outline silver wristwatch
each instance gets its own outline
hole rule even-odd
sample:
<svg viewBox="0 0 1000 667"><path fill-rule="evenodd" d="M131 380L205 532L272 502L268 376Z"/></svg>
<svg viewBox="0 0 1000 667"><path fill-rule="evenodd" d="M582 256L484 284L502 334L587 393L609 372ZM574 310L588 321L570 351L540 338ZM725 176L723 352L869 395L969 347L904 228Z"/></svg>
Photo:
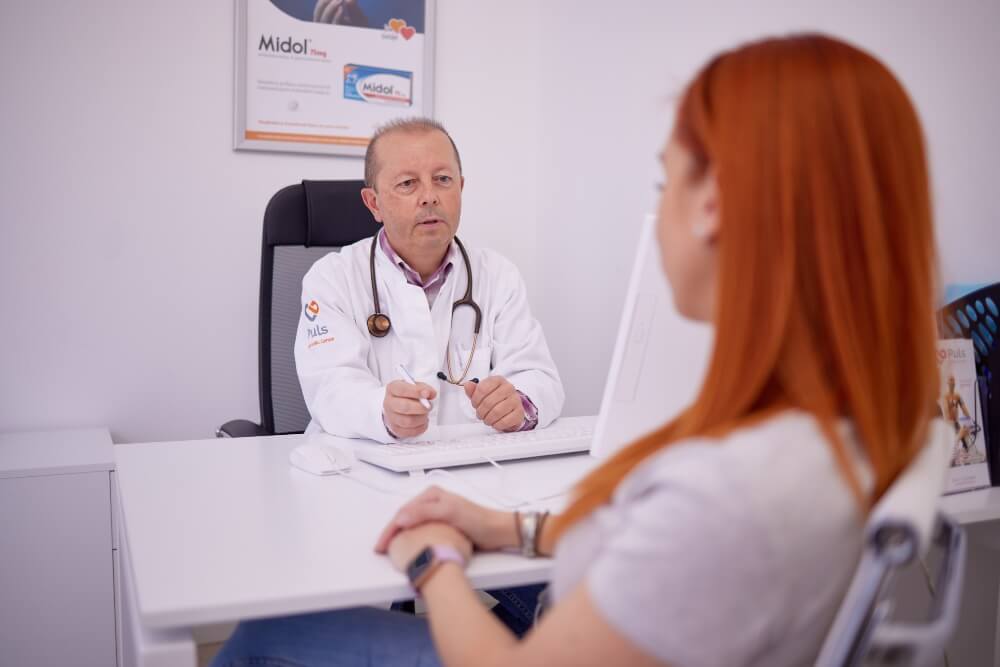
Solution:
<svg viewBox="0 0 1000 667"><path fill-rule="evenodd" d="M539 536L544 519L548 517L548 512L541 513L536 511L528 512L514 512L514 515L519 537L521 555L528 558L533 558L538 556L537 548Z"/></svg>

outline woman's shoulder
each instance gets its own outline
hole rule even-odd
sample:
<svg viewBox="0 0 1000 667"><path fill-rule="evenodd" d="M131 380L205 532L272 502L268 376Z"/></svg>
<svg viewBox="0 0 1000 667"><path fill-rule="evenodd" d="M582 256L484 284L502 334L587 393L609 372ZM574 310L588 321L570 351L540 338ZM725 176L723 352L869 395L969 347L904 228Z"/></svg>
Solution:
<svg viewBox="0 0 1000 667"><path fill-rule="evenodd" d="M721 436L697 436L676 442L650 457L637 468L638 476L651 479L675 476L681 468L687 473L700 469L717 470L719 466L735 467L741 469L747 464L753 462L763 463L777 459L787 460L788 447L795 446L798 459L803 453L811 457L821 453L827 444L817 421L811 414L795 410L788 410L754 424L738 427ZM746 470L748 475L756 474L757 470Z"/></svg>
<svg viewBox="0 0 1000 667"><path fill-rule="evenodd" d="M713 439L699 438L674 444L643 463L618 488L612 506L600 515L611 545L602 552L608 556L588 579L604 607L616 609L613 589L636 563L637 554L652 554L654 563L670 562L671 568L653 569L642 585L658 592L656 605L674 624L689 623L687 637L714 620L726 627L743 627L745 633L731 632L727 643L715 647L720 656L710 664L729 664L753 654L763 658L753 664L798 664L818 646L848 582L860 548L861 524L858 503L817 420L803 412L788 412ZM657 628L648 628L647 644L655 654L679 663L696 662L697 654L687 654L684 642L658 639ZM701 617L688 603L670 613L661 600L675 597L707 601ZM642 592L632 592L621 612L642 598ZM841 423L846 442L855 449L849 428Z"/></svg>
<svg viewBox="0 0 1000 667"><path fill-rule="evenodd" d="M756 514L771 517L782 514L780 509L788 504L789 498L809 497L811 503L829 503L841 511L855 501L846 478L839 468L833 449L816 418L802 411L789 410L750 426L740 427L718 438L695 438L673 444L641 464L620 486L615 499L627 501L629 497L651 493L658 489L669 491L683 490L713 499L721 505L734 505ZM845 422L838 426L863 487L868 483L867 467L860 454L851 427Z"/></svg>

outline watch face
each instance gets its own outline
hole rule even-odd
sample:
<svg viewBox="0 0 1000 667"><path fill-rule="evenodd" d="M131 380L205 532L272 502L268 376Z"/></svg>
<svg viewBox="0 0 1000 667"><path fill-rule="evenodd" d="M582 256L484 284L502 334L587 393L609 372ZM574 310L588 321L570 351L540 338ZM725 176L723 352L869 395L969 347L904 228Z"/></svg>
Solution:
<svg viewBox="0 0 1000 667"><path fill-rule="evenodd" d="M418 581L431 565L434 559L434 553L432 547L427 547L419 553L407 567L407 577L411 583Z"/></svg>

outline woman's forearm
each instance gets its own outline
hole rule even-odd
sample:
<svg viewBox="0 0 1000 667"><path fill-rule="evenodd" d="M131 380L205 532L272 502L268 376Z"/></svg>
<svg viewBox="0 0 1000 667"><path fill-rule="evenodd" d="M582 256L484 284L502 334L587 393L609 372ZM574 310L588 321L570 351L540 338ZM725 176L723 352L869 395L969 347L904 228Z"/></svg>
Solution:
<svg viewBox="0 0 1000 667"><path fill-rule="evenodd" d="M475 536L470 536L480 549L492 551L493 550L518 549L520 544L519 532L515 518L514 513L505 511L491 510L486 521L489 527L486 533L488 538L477 540Z"/></svg>
<svg viewBox="0 0 1000 667"><path fill-rule="evenodd" d="M427 605L431 631L442 663L448 667L471 665L508 665L510 653L518 646L518 639L484 605L470 584L461 567L454 563L446 562L423 584L421 591ZM490 546L494 548L518 548L520 544L520 532L514 514L509 512L495 512L487 519ZM550 556L554 549L553 516L542 523L536 546L540 556Z"/></svg>
<svg viewBox="0 0 1000 667"><path fill-rule="evenodd" d="M448 562L440 565L422 587L421 594L426 601L432 635L442 663L448 667L457 667L470 665L507 664L507 655L516 647L518 640L484 605L470 584L463 571L457 564Z"/></svg>
<svg viewBox="0 0 1000 667"><path fill-rule="evenodd" d="M553 527L556 523L557 515L551 514L545 519L540 528L536 543L536 551L540 556L551 557L554 553L556 542Z"/></svg>

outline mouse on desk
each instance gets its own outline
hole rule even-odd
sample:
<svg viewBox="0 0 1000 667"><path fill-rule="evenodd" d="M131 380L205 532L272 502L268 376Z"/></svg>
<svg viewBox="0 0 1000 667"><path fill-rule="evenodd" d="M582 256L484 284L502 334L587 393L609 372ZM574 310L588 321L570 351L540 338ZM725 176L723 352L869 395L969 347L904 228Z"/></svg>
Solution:
<svg viewBox="0 0 1000 667"><path fill-rule="evenodd" d="M290 452L289 459L291 464L295 467L309 473L322 476L348 472L352 466L346 454L328 445L312 442L307 442L296 447Z"/></svg>

